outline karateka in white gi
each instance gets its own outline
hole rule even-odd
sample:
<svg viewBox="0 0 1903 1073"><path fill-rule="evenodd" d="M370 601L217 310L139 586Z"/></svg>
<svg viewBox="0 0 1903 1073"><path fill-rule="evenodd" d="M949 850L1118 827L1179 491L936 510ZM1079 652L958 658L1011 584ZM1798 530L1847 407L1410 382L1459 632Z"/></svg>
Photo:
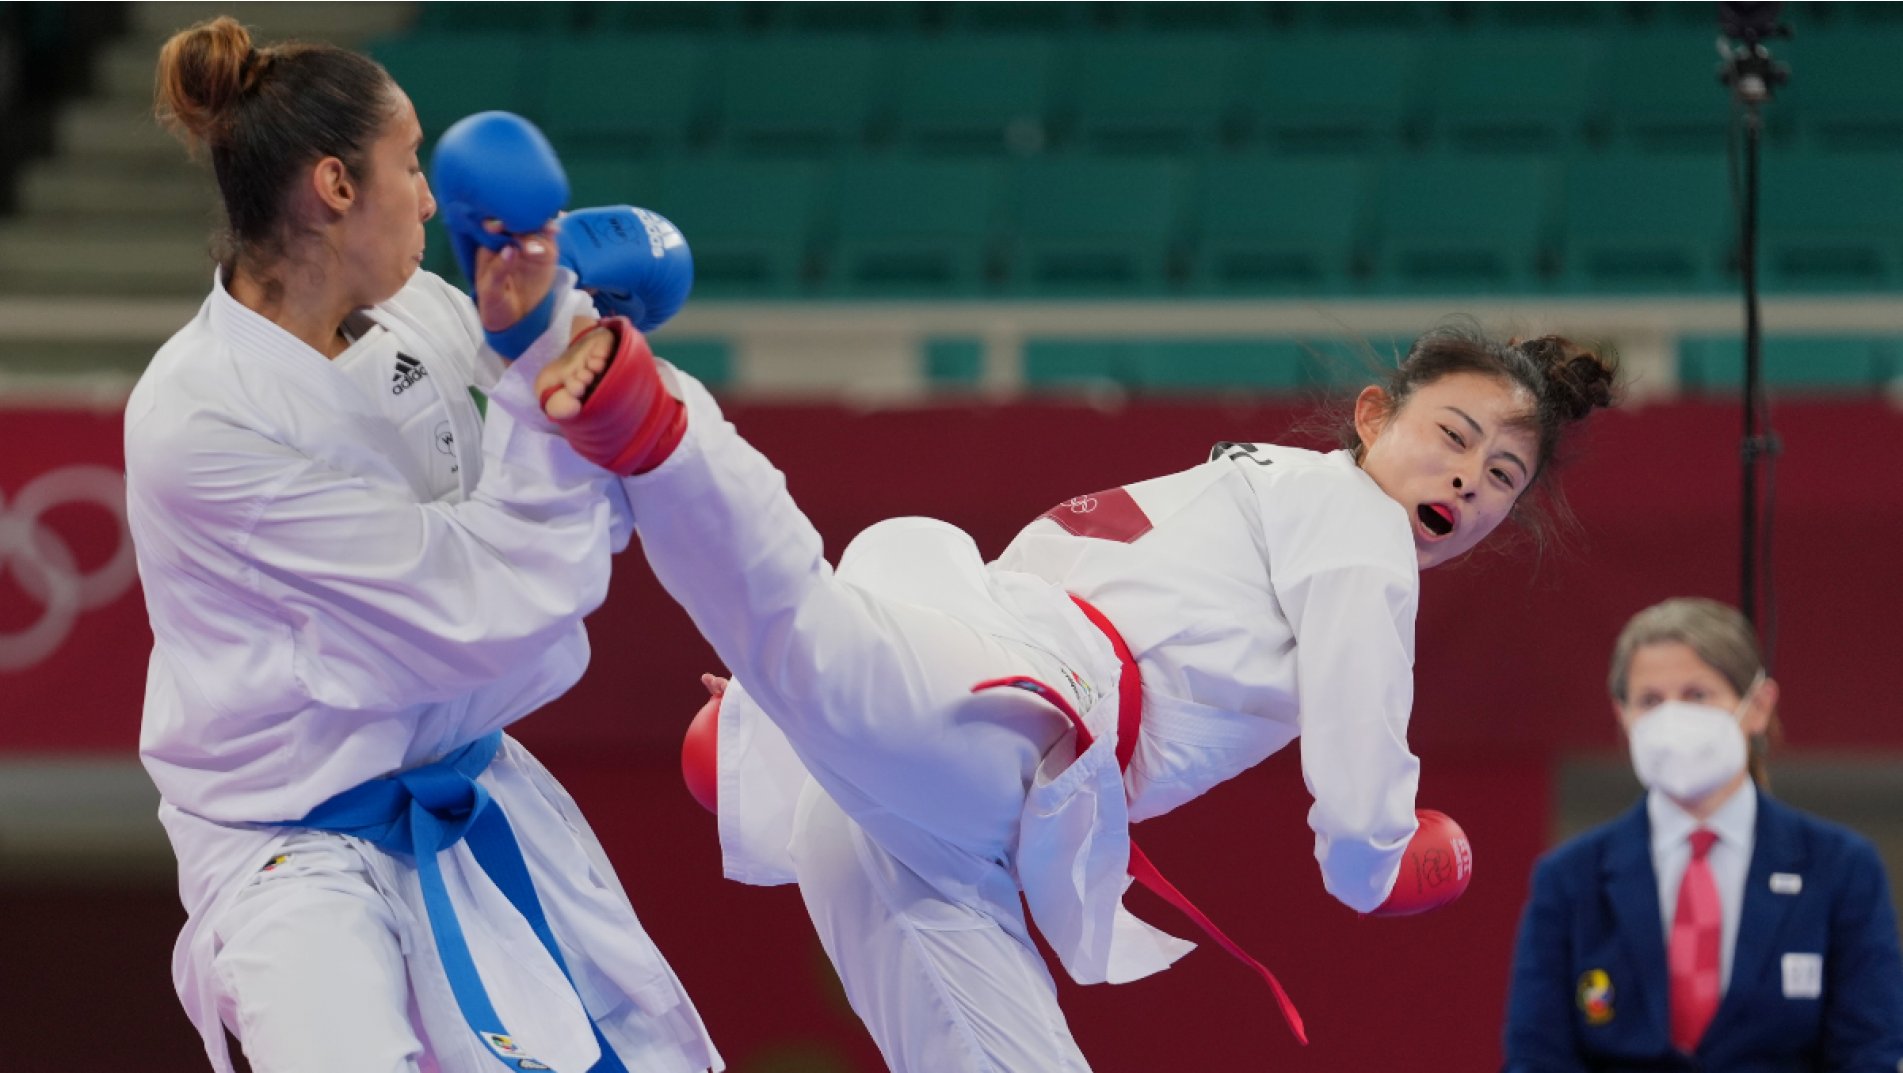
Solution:
<svg viewBox="0 0 1903 1073"><path fill-rule="evenodd" d="M647 936L589 827L559 784L502 729L571 687L590 658L581 618L604 599L612 554L629 536L625 504L606 472L578 458L541 413L532 381L593 307L543 238L477 257L479 306L419 265L434 201L416 160L422 134L409 101L375 62L325 45L253 48L246 30L224 17L176 34L160 56L160 106L210 156L230 223L230 250L198 315L157 353L125 410L129 511L154 637L140 747L176 854L188 920L175 951L175 986L217 1072L230 1073L227 1028L258 1073L488 1073L494 1069L693 1072L723 1065L678 980ZM496 350L523 351L510 366Z"/></svg>
<svg viewBox="0 0 1903 1073"><path fill-rule="evenodd" d="M638 336L620 332L613 364L581 363L565 398L550 403L579 452L622 471L644 550L663 585L686 609L734 676L700 717L717 720L716 807L726 875L749 884L797 883L849 998L895 1072L1084 1070L1018 899L1078 982L1128 981L1165 968L1191 947L1127 914L1120 902L1134 864L1128 825L1170 811L1299 739L1323 884L1355 911L1404 913L1438 905L1448 894L1396 879L1411 853L1457 858L1461 889L1472 857L1456 825L1415 805L1417 762L1407 744L1419 571L1463 555L1505 520L1546 473L1564 428L1611 401L1612 369L1556 336L1506 344L1452 328L1424 335L1387 379L1356 398L1348 449L1326 454L1266 444L1220 444L1201 466L1064 502L1030 524L994 563L951 524L914 517L883 522L858 535L833 568L775 468L739 436L701 384L656 362ZM1121 771L1118 727L1131 674L1140 675L1140 731ZM625 429L685 423L678 445L630 450ZM1074 709L1092 744L1082 739L1058 707Z"/></svg>

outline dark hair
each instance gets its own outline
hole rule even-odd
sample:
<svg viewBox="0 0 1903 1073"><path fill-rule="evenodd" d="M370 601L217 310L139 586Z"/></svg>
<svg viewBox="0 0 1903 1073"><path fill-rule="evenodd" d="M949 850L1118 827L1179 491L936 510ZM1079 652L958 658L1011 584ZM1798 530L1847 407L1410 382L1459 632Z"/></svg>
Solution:
<svg viewBox="0 0 1903 1073"><path fill-rule="evenodd" d="M1571 516L1562 497L1543 479L1564 461L1565 432L1596 409L1613 405L1617 362L1556 335L1499 342L1469 324L1443 325L1417 338L1395 368L1385 373L1380 383L1392 411L1398 411L1417 389L1457 373L1479 374L1523 388L1535 402L1520 424L1536 433L1538 448L1536 468L1516 503L1513 516L1538 547L1544 548L1554 529L1570 527ZM1350 415L1341 428L1342 443L1360 458L1364 447Z"/></svg>
<svg viewBox="0 0 1903 1073"><path fill-rule="evenodd" d="M380 65L359 54L324 44L289 43L254 49L249 32L232 18L222 16L175 33L161 48L155 85L156 117L193 150L207 148L228 224L216 245L216 257L230 269L240 257L260 266L283 254L287 195L301 172L318 159L335 156L354 178L366 175L369 148L392 109L394 83Z"/></svg>

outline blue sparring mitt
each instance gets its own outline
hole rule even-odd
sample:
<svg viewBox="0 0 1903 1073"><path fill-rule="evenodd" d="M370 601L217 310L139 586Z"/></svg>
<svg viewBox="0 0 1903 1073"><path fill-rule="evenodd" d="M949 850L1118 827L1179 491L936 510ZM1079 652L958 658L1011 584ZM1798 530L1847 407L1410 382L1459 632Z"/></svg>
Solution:
<svg viewBox="0 0 1903 1073"><path fill-rule="evenodd" d="M561 263L576 272L580 286L592 292L597 309L603 317L624 316L642 333L652 332L676 314L685 302L693 283L692 255L680 231L666 219L650 210L623 205L574 210L559 220L559 254Z"/></svg>
<svg viewBox="0 0 1903 1073"><path fill-rule="evenodd" d="M475 283L475 250L479 246L498 251L510 243L513 235L539 232L565 205L569 195L568 181L554 150L538 128L522 117L499 110L473 114L454 123L439 138L432 154L431 182L439 213L451 237L453 249L466 279ZM482 226L487 219L500 220L503 234L491 233Z"/></svg>

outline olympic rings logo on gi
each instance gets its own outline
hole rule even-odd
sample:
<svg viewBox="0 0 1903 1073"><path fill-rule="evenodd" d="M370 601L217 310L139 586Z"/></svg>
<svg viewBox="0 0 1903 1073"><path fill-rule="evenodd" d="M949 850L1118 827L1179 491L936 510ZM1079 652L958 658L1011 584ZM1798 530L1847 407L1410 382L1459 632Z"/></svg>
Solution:
<svg viewBox="0 0 1903 1073"><path fill-rule="evenodd" d="M136 561L126 519L125 478L121 472L101 466L71 465L39 475L23 487L10 501L0 492L0 573L11 572L21 589L41 604L42 612L33 624L18 632L0 633L0 672L23 670L43 661L65 642L81 612L109 604L125 593L136 579ZM105 563L89 571L80 570L71 548L43 519L52 509L74 504L99 506L113 516L115 529L113 554Z"/></svg>
<svg viewBox="0 0 1903 1073"><path fill-rule="evenodd" d="M1068 508L1074 514L1085 514L1095 511L1100 503L1093 495L1082 495L1068 500L1062 505Z"/></svg>

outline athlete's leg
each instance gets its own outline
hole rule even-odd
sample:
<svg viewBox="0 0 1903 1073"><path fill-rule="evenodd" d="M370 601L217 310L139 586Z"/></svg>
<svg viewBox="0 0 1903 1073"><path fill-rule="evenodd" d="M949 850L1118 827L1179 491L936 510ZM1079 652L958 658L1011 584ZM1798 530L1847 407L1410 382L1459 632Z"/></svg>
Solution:
<svg viewBox="0 0 1903 1073"><path fill-rule="evenodd" d="M1041 758L1066 730L1060 715L1028 695L1009 690L973 696L970 688L981 679L1015 674L1049 675L1056 672L1024 646L999 635L1005 614L991 607L992 622L973 622L984 613L982 565L968 538L941 524L914 522L917 532L887 532L890 540L916 540L923 549L909 568L909 591L893 597L888 572L869 585L834 571L823 556L820 537L786 491L781 475L728 425L703 390L688 381L689 433L665 464L626 483L645 551L663 585L680 602L756 705L780 727L801 761L856 815L860 797L958 844L993 851L1011 842L1026 788Z"/></svg>
<svg viewBox="0 0 1903 1073"><path fill-rule="evenodd" d="M264 863L215 923L222 946L214 964L223 997L251 1068L258 1073L325 1073L346 1069L368 1073L418 1073L426 1050L414 1027L406 968L394 921L359 857L336 836L314 835L292 839L278 851L285 859Z"/></svg>
<svg viewBox="0 0 1903 1073"><path fill-rule="evenodd" d="M796 817L793 851L801 892L827 954L838 972L852 1006L869 1029L893 1073L1081 1073L1089 1068L1066 1027L1050 974L1025 935L1014 885L1001 874L996 904L979 909L950 900L933 884L880 847L813 783L808 783ZM997 863L965 858L969 865L1003 871Z"/></svg>

